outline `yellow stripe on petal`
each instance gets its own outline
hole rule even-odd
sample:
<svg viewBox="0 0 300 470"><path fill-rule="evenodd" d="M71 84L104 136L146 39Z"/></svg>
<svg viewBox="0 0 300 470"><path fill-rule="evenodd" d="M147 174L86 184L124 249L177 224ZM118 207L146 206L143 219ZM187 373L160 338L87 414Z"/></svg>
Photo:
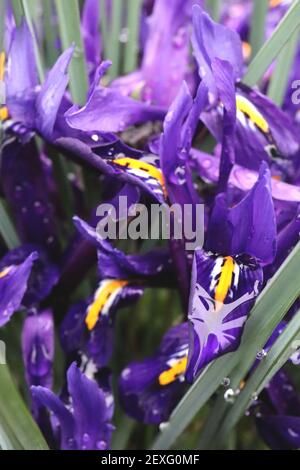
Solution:
<svg viewBox="0 0 300 470"><path fill-rule="evenodd" d="M159 182L162 187L164 193L166 196L165 182L164 177L161 170L152 165L151 164L141 160L137 160L129 157L124 157L118 158L112 162L123 167L129 168L133 170L135 169L144 172L149 175L157 181Z"/></svg>
<svg viewBox="0 0 300 470"><path fill-rule="evenodd" d="M0 279L2 279L6 277L9 273L11 269L11 267L7 267L1 271L0 274Z"/></svg>
<svg viewBox="0 0 300 470"><path fill-rule="evenodd" d="M100 315L107 305L107 303L115 297L122 288L128 284L128 281L120 280L107 280L101 282L99 287L95 295L93 303L88 307L87 311L87 315L85 320L87 327L90 331L94 328L98 320Z"/></svg>
<svg viewBox="0 0 300 470"><path fill-rule="evenodd" d="M186 356L181 359L177 361L167 370L163 372L159 375L159 383L161 386L165 386L170 384L174 382L179 376L184 374L186 370L187 366L187 358Z"/></svg>
<svg viewBox="0 0 300 470"><path fill-rule="evenodd" d="M234 259L229 256L224 258L224 262L221 268L221 273L215 291L215 300L221 304L223 304L226 298L230 288L232 284L235 265Z"/></svg>
<svg viewBox="0 0 300 470"><path fill-rule="evenodd" d="M4 80L5 70L5 59L6 57L5 52L2 51L0 54L0 81L2 81Z"/></svg>
<svg viewBox="0 0 300 470"><path fill-rule="evenodd" d="M242 44L242 49L244 60L248 61L250 58L252 53L252 49L251 45L247 42L244 41Z"/></svg>
<svg viewBox="0 0 300 470"><path fill-rule="evenodd" d="M269 2L269 6L272 8L274 8L278 6L282 3L283 0L270 0Z"/></svg>
<svg viewBox="0 0 300 470"><path fill-rule="evenodd" d="M270 128L268 123L261 113L260 112L248 99L243 96L239 95L236 96L236 101L237 109L248 117L263 133L269 133Z"/></svg>
<svg viewBox="0 0 300 470"><path fill-rule="evenodd" d="M5 105L5 107L1 107L0 110L0 121L5 121L9 116L8 109Z"/></svg>

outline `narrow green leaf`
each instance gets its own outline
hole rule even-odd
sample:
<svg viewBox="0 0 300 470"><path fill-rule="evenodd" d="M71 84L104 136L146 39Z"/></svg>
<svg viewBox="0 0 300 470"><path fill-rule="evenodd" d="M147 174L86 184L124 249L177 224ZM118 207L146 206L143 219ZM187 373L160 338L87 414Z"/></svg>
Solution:
<svg viewBox="0 0 300 470"><path fill-rule="evenodd" d="M3 450L48 450L47 445L36 424L32 418L25 404L19 394L13 382L7 366L5 365L0 365L0 445Z"/></svg>
<svg viewBox="0 0 300 470"><path fill-rule="evenodd" d="M19 26L21 24L22 18L24 15L24 11L23 6L21 0L11 0L11 3L15 20L17 26Z"/></svg>
<svg viewBox="0 0 300 470"><path fill-rule="evenodd" d="M221 14L222 8L222 4L221 0L207 0L206 5L207 5L207 9L210 11L211 17L212 17L214 21L219 21Z"/></svg>
<svg viewBox="0 0 300 470"><path fill-rule="evenodd" d="M56 9L57 11L60 35L63 49L67 49L74 43L76 47L74 54L69 70L70 78L70 88L73 99L75 103L83 105L86 100L88 86L88 82L84 50L80 28L80 12L78 0L71 0L65 1L59 0L55 0Z"/></svg>
<svg viewBox="0 0 300 470"><path fill-rule="evenodd" d="M267 356L264 358L255 371L249 378L245 387L240 394L232 407L231 407L220 428L216 440L221 447L226 437L231 430L238 422L251 403L259 394L269 382L272 378L283 366L294 351L292 347L293 343L300 338L300 310L291 321L270 350Z"/></svg>
<svg viewBox="0 0 300 470"><path fill-rule="evenodd" d="M3 47L4 34L5 28L6 9L6 3L4 2L0 2L0 51L2 51Z"/></svg>
<svg viewBox="0 0 300 470"><path fill-rule="evenodd" d="M266 19L269 4L269 0L254 0L253 5L253 10L251 24L250 43L252 51L252 58L257 54L264 42L265 35Z"/></svg>
<svg viewBox="0 0 300 470"><path fill-rule="evenodd" d="M151 449L158 450L167 450L174 444L176 440L191 422L202 407L203 407L220 385L223 377L228 375L232 368L232 354L230 354L217 360L204 371L191 387L175 409L172 414L168 423L164 426L153 445Z"/></svg>
<svg viewBox="0 0 300 470"><path fill-rule="evenodd" d="M21 0L25 17L32 36L33 38L34 50L36 62L39 77L41 84L44 80L44 67L41 54L40 53L35 31L33 23L32 14L28 0Z"/></svg>
<svg viewBox="0 0 300 470"><path fill-rule="evenodd" d="M269 39L260 50L254 58L249 66L243 81L250 86L253 86L259 82L268 68L278 55L300 24L300 0L295 0L284 17L278 25Z"/></svg>
<svg viewBox="0 0 300 470"><path fill-rule="evenodd" d="M141 0L129 0L128 2L129 4L127 8L127 19L128 39L126 43L125 50L124 69L124 73L129 73L136 69L137 65L138 57L138 45L139 31L142 2Z"/></svg>
<svg viewBox="0 0 300 470"><path fill-rule="evenodd" d="M45 37L45 50L46 54L47 64L49 68L53 65L56 60L58 55L57 52L56 42L57 38L57 31L53 19L53 9L54 9L52 0L43 0L43 21Z"/></svg>
<svg viewBox="0 0 300 470"><path fill-rule="evenodd" d="M120 50L121 44L119 39L121 30L122 20L122 14L123 4L122 0L114 0L112 4L112 15L111 28L110 41L108 55L108 59L112 61L112 65L109 71L109 77L114 78L119 75L120 65Z"/></svg>
<svg viewBox="0 0 300 470"><path fill-rule="evenodd" d="M13 225L7 212L7 209L5 205L3 200L0 200L0 233L6 245L9 249L12 249L17 247L20 245L20 241L18 236Z"/></svg>
<svg viewBox="0 0 300 470"><path fill-rule="evenodd" d="M229 377L233 388L237 388L248 372L255 359L257 352L261 350L276 327L300 294L300 288L299 279L297 274L300 261L300 241L260 295L253 309L246 325L241 345L238 351L223 356L210 365L195 382L173 412L168 424L161 432L153 446L154 449L169 449L195 416L216 390L224 377ZM221 422L216 420L216 430Z"/></svg>
<svg viewBox="0 0 300 470"><path fill-rule="evenodd" d="M123 415L118 421L116 424L116 431L114 432L111 446L111 450L118 450L118 451L126 449L129 440L136 422Z"/></svg>
<svg viewBox="0 0 300 470"><path fill-rule="evenodd" d="M287 88L290 72L292 67L296 52L298 43L299 35L299 28L293 34L283 49L280 54L274 71L271 78L269 87L268 92L268 96L279 106L281 106L283 102Z"/></svg>

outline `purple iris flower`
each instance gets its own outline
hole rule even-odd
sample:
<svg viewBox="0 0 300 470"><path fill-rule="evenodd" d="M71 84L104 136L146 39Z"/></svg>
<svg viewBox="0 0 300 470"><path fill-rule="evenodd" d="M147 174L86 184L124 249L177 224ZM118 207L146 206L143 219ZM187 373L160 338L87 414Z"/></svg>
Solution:
<svg viewBox="0 0 300 470"><path fill-rule="evenodd" d="M171 286L175 284L170 257L168 252L164 250L155 250L144 255L127 255L114 247L107 241L102 239L95 229L76 217L75 223L80 233L96 246L98 254L98 261L99 283L94 295L86 301L82 301L72 307L67 314L61 326L61 338L62 344L67 353L71 354L77 351L84 351L89 357L93 359L97 367L103 367L109 362L114 348L114 324L117 310L132 304L138 300L143 293L145 288L151 286Z"/></svg>
<svg viewBox="0 0 300 470"><path fill-rule="evenodd" d="M193 4L203 5L203 0L175 0L170 3L166 0L157 0L154 4L153 12L147 19L147 35L144 45L143 57L140 69L127 76L116 79L111 85L127 95L137 95L144 101L149 103L167 108L172 103L176 96L183 80L187 80L191 74L190 70L189 49L189 32L191 21L191 8Z"/></svg>
<svg viewBox="0 0 300 470"><path fill-rule="evenodd" d="M257 171L263 159L271 164L276 158L282 167L283 175L286 171L287 159L291 160L299 150L299 138L296 126L290 117L279 108L270 100L260 93L245 86L241 81L243 70L242 46L240 38L236 32L212 21L209 16L198 7L194 7L194 13L193 20L194 24L193 45L194 54L198 64L200 76L209 89L210 107L201 115L201 119L217 140L221 142L226 138L234 143L235 159L236 163ZM233 163L227 155L227 165L231 166ZM233 102L236 107L236 114L233 108Z"/></svg>
<svg viewBox="0 0 300 470"><path fill-rule="evenodd" d="M32 395L36 405L46 407L54 416L51 421L54 433L57 437L58 441L58 445L61 450L105 450L109 448L112 434L114 428L111 424L113 412L113 402L112 395L101 389L95 381L88 378L79 370L74 362L67 371L67 381L69 397L67 403L64 402L51 391L47 388L40 386L31 386Z"/></svg>
<svg viewBox="0 0 300 470"><path fill-rule="evenodd" d="M245 322L255 298L262 287L263 277L263 271L262 266L267 265L273 261L276 253L276 226L274 209L270 188L270 175L266 165L262 165L258 181L249 193L237 204L232 208L228 209L228 200L224 194L220 194L216 199L209 223L205 251L201 249L195 251L192 276L189 311L191 338L189 353L189 358L186 376L188 381L192 381L202 368L214 359L230 351L236 350L239 346Z"/></svg>
<svg viewBox="0 0 300 470"><path fill-rule="evenodd" d="M184 376L187 364L188 344L188 323L182 323L182 324L172 327L164 336L157 352L153 357L140 362L134 362L128 365L122 372L119 382L119 390L121 403L127 414L137 420L149 424L158 424L167 421L174 407L185 391Z"/></svg>

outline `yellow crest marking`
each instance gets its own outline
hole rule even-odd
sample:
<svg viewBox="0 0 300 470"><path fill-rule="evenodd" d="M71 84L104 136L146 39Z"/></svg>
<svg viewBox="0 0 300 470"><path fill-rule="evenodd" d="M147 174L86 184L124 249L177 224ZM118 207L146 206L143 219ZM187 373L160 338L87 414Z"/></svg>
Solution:
<svg viewBox="0 0 300 470"><path fill-rule="evenodd" d="M221 269L221 274L216 287L215 292L215 300L220 303L223 304L227 296L229 290L232 284L233 276L235 265L234 259L229 256L224 258L224 262Z"/></svg>
<svg viewBox="0 0 300 470"><path fill-rule="evenodd" d="M251 56L252 52L252 48L250 44L249 43L244 41L242 44L242 48L243 56L245 60L249 60Z"/></svg>
<svg viewBox="0 0 300 470"><path fill-rule="evenodd" d="M127 285L129 281L117 280L111 280L104 283L104 285L99 288L96 293L93 303L88 307L85 321L88 329L91 331L95 326L97 322L102 311L110 297L123 287Z"/></svg>
<svg viewBox="0 0 300 470"><path fill-rule="evenodd" d="M149 163L139 160L134 159L129 157L121 157L123 158L118 158L114 160L113 159L113 163L120 165L120 166L129 168L134 170L135 169L142 171L148 174L153 178L159 182L162 187L164 195L166 196L166 192L164 176L163 177L162 171Z"/></svg>
<svg viewBox="0 0 300 470"><path fill-rule="evenodd" d="M236 103L237 109L247 116L261 131L265 133L269 133L270 128L268 123L261 113L258 110L249 100L244 97L240 95L236 95Z"/></svg>
<svg viewBox="0 0 300 470"><path fill-rule="evenodd" d="M4 80L5 70L5 62L6 56L4 51L0 52L0 81L2 81Z"/></svg>
<svg viewBox="0 0 300 470"><path fill-rule="evenodd" d="M3 269L0 273L0 279L2 279L7 276L8 272L9 273L11 269L11 267L7 267Z"/></svg>
<svg viewBox="0 0 300 470"><path fill-rule="evenodd" d="M1 107L0 110L0 121L4 121L4 120L8 119L9 116L8 109L5 105L5 107Z"/></svg>
<svg viewBox="0 0 300 470"><path fill-rule="evenodd" d="M282 3L282 0L270 0L269 2L269 6L272 8L274 8L278 6Z"/></svg>
<svg viewBox="0 0 300 470"><path fill-rule="evenodd" d="M159 375L159 385L164 386L168 385L173 382L181 375L185 373L187 365L187 356L186 356L179 360L169 369L163 372Z"/></svg>

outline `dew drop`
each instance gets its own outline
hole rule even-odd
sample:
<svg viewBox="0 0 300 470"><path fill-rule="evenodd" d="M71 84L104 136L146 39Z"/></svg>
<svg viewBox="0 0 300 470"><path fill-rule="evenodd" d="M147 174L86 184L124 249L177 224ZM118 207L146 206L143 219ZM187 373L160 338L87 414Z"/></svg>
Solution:
<svg viewBox="0 0 300 470"><path fill-rule="evenodd" d="M91 138L94 142L98 142L99 140L99 136L97 134L93 134L91 137Z"/></svg>
<svg viewBox="0 0 300 470"><path fill-rule="evenodd" d="M182 28L179 28L177 32L173 38L172 42L174 46L174 47L179 49L183 47L185 43L186 37L186 33L185 28L181 27Z"/></svg>
<svg viewBox="0 0 300 470"><path fill-rule="evenodd" d="M224 377L221 382L221 385L224 387L229 387L230 383L231 383L230 378L226 377Z"/></svg>
<svg viewBox="0 0 300 470"><path fill-rule="evenodd" d="M229 403L233 404L235 402L236 396L236 392L232 389L228 389L224 394L224 398L227 403Z"/></svg>
<svg viewBox="0 0 300 470"><path fill-rule="evenodd" d="M129 34L129 29L127 28L123 28L120 33L119 37L119 41L124 44L128 42Z"/></svg>
<svg viewBox="0 0 300 470"><path fill-rule="evenodd" d="M103 440L99 441L96 444L97 449L100 450L106 450L107 446L107 443Z"/></svg>
<svg viewBox="0 0 300 470"><path fill-rule="evenodd" d="M256 357L258 360L262 360L263 359L267 356L267 352L263 349L257 353Z"/></svg>
<svg viewBox="0 0 300 470"><path fill-rule="evenodd" d="M48 246L49 245L53 244L54 240L54 238L55 237L52 236L48 237L47 242Z"/></svg>
<svg viewBox="0 0 300 470"><path fill-rule="evenodd" d="M162 422L159 426L159 430L162 431L166 430L169 426L169 422Z"/></svg>
<svg viewBox="0 0 300 470"><path fill-rule="evenodd" d="M67 441L69 449L70 448L74 448L75 446L75 440L73 438L69 438Z"/></svg>

